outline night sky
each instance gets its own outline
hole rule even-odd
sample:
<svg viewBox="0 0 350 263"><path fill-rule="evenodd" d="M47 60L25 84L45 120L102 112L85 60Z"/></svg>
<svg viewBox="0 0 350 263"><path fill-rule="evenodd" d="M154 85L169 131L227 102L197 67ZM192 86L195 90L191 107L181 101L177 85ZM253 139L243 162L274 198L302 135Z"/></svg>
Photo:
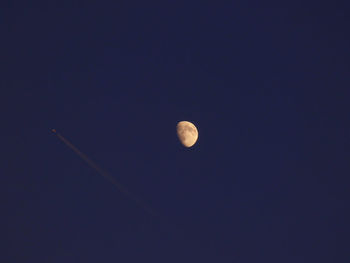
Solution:
<svg viewBox="0 0 350 263"><path fill-rule="evenodd" d="M350 262L349 192L350 158L350 5L335 1L254 1L233 1L229 4L188 1L117 1L109 5L99 2L94 5L74 6L68 9L53 5L40 8L3 7L0 12L1 42L1 150L0 175L2 242L1 262L87 262L183 262L238 263L267 262L271 263ZM159 216L152 216L89 166L51 132L53 127L114 178L156 211ZM176 123L183 120L194 122L199 131L199 139L193 148L184 148L176 136Z"/></svg>

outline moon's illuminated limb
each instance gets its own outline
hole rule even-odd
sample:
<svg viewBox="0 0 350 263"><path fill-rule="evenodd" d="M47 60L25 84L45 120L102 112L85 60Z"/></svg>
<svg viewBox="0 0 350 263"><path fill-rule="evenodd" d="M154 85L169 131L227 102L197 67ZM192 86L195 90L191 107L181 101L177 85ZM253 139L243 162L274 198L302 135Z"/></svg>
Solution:
<svg viewBox="0 0 350 263"><path fill-rule="evenodd" d="M180 141L185 147L189 147L193 146L196 142L198 138L198 131L194 124L190 122L186 121L180 121L177 125L177 134Z"/></svg>

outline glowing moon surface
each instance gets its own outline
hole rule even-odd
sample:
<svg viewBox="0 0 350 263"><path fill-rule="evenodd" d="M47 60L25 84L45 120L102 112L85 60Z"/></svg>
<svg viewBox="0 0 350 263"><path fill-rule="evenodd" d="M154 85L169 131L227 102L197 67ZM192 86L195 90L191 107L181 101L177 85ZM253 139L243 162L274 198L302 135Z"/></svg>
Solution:
<svg viewBox="0 0 350 263"><path fill-rule="evenodd" d="M192 122L184 121L180 121L177 125L177 134L180 141L185 147L189 147L193 146L196 142L198 138L198 131L194 124L190 123Z"/></svg>

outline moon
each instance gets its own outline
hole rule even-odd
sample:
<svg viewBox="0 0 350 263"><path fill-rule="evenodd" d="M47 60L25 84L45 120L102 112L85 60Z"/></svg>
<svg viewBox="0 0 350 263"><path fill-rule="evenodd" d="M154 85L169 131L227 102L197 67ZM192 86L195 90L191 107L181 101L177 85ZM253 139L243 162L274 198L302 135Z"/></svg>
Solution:
<svg viewBox="0 0 350 263"><path fill-rule="evenodd" d="M183 146L188 147L188 148L193 146L196 142L198 138L198 131L196 127L193 123L186 121L180 121L177 125L177 134L179 139Z"/></svg>

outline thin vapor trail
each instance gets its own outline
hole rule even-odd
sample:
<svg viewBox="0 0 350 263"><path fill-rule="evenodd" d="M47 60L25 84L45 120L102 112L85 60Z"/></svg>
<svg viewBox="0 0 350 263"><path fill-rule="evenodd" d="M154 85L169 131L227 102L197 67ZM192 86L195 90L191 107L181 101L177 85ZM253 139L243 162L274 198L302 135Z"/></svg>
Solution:
<svg viewBox="0 0 350 263"><path fill-rule="evenodd" d="M144 202L130 192L121 184L113 177L107 172L103 170L94 162L90 159L83 153L70 142L54 129L52 129L52 132L65 144L70 148L82 159L92 168L97 171L97 173L104 177L108 180L121 192L137 203L147 212L153 216L154 216L158 215Z"/></svg>

